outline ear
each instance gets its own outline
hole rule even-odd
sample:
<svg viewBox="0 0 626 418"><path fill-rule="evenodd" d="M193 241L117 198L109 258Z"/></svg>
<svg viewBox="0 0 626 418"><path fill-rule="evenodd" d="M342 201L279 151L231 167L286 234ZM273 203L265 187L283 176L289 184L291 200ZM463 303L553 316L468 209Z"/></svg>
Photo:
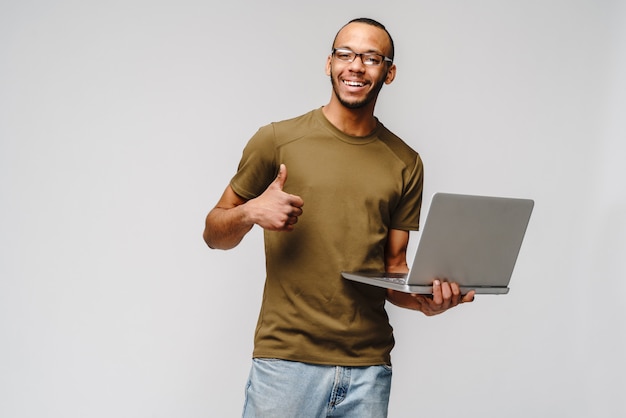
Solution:
<svg viewBox="0 0 626 418"><path fill-rule="evenodd" d="M331 67L332 55L329 55L327 59L325 70L326 75L329 76L331 75Z"/></svg>
<svg viewBox="0 0 626 418"><path fill-rule="evenodd" d="M396 73L396 65L394 64L392 64L387 71L387 74L385 80L385 84L389 84L395 79Z"/></svg>

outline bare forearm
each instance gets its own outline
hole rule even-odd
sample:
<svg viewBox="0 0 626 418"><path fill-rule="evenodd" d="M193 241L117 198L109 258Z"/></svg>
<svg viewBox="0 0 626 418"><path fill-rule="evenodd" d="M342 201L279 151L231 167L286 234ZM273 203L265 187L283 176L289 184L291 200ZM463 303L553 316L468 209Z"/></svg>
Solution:
<svg viewBox="0 0 626 418"><path fill-rule="evenodd" d="M408 309L419 310L419 306L417 306L414 299L411 294L393 290L391 289L387 289L387 300L394 305L404 308Z"/></svg>
<svg viewBox="0 0 626 418"><path fill-rule="evenodd" d="M228 209L217 207L210 211L206 218L205 227L203 235L205 241L208 246L213 249L231 249L238 245L243 238L255 224L249 220L244 207L243 205Z"/></svg>
<svg viewBox="0 0 626 418"><path fill-rule="evenodd" d="M409 268L407 263L405 259L401 259L403 260L399 260L395 263L386 262L385 267L385 271L391 273L407 273L409 272Z"/></svg>

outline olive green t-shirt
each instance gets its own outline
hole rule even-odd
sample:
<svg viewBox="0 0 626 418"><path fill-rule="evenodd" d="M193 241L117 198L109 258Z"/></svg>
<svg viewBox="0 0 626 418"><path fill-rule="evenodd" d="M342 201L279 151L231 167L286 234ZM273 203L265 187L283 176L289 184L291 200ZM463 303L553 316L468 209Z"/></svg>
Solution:
<svg viewBox="0 0 626 418"><path fill-rule="evenodd" d="M246 146L236 174L230 183L233 190L246 200L259 196L275 178L282 162L288 167L284 191L301 197L304 201L303 213L292 232L264 232L266 259L266 279L262 304L254 339L254 357L276 358L318 364L353 366L390 364L390 353L394 344L392 329L384 308L386 290L342 279L340 272L346 270L382 270L384 266L384 249L389 229L418 230L423 181L423 166L418 154L381 124L367 137L355 137L344 134L332 125L319 108L296 118L271 124L259 129Z"/></svg>

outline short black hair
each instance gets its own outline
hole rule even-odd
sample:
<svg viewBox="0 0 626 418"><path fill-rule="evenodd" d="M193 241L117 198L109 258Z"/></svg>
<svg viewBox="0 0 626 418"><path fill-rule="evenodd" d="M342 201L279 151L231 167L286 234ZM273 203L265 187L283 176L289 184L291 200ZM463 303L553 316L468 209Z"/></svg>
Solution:
<svg viewBox="0 0 626 418"><path fill-rule="evenodd" d="M371 18L362 17L360 18L356 18L351 20L343 26L341 28L337 33L333 41L333 49L338 35L341 30L348 25L352 23L362 23L366 24L382 29L387 35L389 39L391 49L389 57L393 60L395 53L395 49L393 39L388 31L385 26L381 23Z"/></svg>

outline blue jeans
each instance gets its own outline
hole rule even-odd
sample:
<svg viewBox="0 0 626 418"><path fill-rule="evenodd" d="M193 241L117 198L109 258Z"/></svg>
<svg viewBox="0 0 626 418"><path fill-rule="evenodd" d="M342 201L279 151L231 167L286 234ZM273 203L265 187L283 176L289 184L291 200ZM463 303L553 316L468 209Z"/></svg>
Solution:
<svg viewBox="0 0 626 418"><path fill-rule="evenodd" d="M385 418L387 414L392 374L391 367L385 365L364 367L325 366L275 359L253 359L252 365L246 391L243 418L324 418L329 417L364 418Z"/></svg>

